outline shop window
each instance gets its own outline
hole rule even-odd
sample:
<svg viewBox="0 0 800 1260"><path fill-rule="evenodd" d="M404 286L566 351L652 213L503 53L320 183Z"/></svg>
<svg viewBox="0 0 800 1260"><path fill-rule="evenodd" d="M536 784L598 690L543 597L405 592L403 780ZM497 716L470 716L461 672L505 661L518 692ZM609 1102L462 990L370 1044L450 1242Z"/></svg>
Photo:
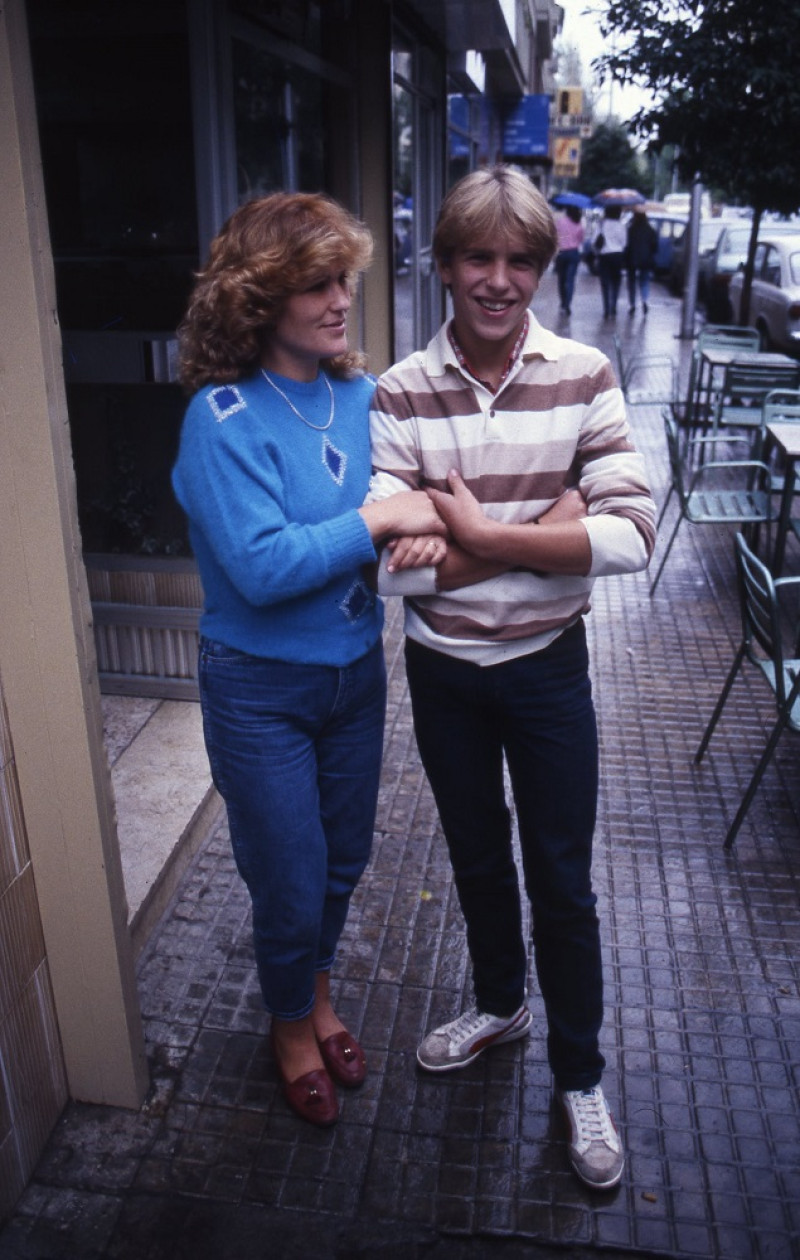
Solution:
<svg viewBox="0 0 800 1260"><path fill-rule="evenodd" d="M299 66L294 66L251 43L235 39L232 46L237 188L240 202L280 189L300 189L315 190L325 186L324 139L324 101L327 89L323 79Z"/></svg>
<svg viewBox="0 0 800 1260"><path fill-rule="evenodd" d="M116 6L94 0L66 6L56 0L29 0L28 11L45 185L55 266L59 314L62 328L172 330L180 318L198 259L188 40L185 25L185 5L176 0L145 6Z"/></svg>

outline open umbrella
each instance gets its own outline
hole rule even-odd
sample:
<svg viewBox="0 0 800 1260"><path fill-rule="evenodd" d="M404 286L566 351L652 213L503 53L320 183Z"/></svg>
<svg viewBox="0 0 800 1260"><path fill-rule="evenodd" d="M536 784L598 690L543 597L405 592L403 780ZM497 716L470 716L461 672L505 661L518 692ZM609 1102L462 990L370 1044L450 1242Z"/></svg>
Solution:
<svg viewBox="0 0 800 1260"><path fill-rule="evenodd" d="M581 209L585 209L591 205L592 199L588 196L579 192L564 191L557 194L551 198L551 204L557 207L575 206Z"/></svg>
<svg viewBox="0 0 800 1260"><path fill-rule="evenodd" d="M595 195L592 200L592 205L603 207L609 206L630 207L645 203L647 198L637 190L626 188L608 188Z"/></svg>

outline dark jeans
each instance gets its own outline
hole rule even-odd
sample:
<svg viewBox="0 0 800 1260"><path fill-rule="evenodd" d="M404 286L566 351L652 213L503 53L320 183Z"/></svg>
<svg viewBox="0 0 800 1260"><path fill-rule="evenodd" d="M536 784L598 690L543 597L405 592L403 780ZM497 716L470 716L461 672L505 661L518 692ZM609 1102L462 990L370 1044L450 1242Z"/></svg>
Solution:
<svg viewBox="0 0 800 1260"><path fill-rule="evenodd" d="M559 251L556 257L555 266L557 278L560 304L563 310L570 312L580 259L579 249L572 249Z"/></svg>
<svg viewBox="0 0 800 1260"><path fill-rule="evenodd" d="M584 628L582 621L543 651L485 668L406 641L406 661L417 743L434 793L447 843L466 928L478 1009L497 1015L513 1014L525 997L527 962L522 930L519 882L512 849L511 818L504 791L503 758L505 753L517 814L526 891L531 903L535 965L548 1020L548 1056L556 1082L562 1089L584 1089L599 1082L604 1062L597 1043L603 1012L601 949L590 870L597 795L597 737Z"/></svg>
<svg viewBox="0 0 800 1260"><path fill-rule="evenodd" d="M610 253L603 251L598 257L598 269L603 305L603 312L606 316L614 314L616 310L621 282L623 267L623 254L619 252Z"/></svg>

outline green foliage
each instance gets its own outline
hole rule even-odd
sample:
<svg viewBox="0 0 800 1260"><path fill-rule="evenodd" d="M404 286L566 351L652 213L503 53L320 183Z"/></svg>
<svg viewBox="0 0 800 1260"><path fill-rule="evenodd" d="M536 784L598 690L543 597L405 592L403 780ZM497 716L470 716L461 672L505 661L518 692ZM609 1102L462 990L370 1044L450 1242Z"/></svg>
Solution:
<svg viewBox="0 0 800 1260"><path fill-rule="evenodd" d="M634 187L647 195L651 191L652 173L633 147L626 127L612 120L596 125L591 137L583 141L581 157L580 189L592 196L606 187Z"/></svg>
<svg viewBox="0 0 800 1260"><path fill-rule="evenodd" d="M768 5L745 0L611 0L603 24L604 35L615 38L613 49L598 62L617 81L647 87L660 99L654 106L640 110L631 125L656 150L670 144L677 146L679 171L687 180L697 175L705 185L723 189L728 198L752 206L758 214L767 210L789 215L800 208L800 149L795 140L800 131L800 75L797 70L797 50L800 45L800 1L774 0Z"/></svg>

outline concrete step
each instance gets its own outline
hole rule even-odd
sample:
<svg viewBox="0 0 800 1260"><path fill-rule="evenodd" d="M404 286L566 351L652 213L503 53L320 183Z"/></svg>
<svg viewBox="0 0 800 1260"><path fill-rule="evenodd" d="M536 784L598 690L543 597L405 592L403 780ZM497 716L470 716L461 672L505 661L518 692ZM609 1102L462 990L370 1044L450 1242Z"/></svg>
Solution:
<svg viewBox="0 0 800 1260"><path fill-rule="evenodd" d="M223 806L213 787L203 739L200 707L197 703L103 696L104 729L116 803L119 844L128 906L129 925L137 957L169 902L178 882Z"/></svg>

